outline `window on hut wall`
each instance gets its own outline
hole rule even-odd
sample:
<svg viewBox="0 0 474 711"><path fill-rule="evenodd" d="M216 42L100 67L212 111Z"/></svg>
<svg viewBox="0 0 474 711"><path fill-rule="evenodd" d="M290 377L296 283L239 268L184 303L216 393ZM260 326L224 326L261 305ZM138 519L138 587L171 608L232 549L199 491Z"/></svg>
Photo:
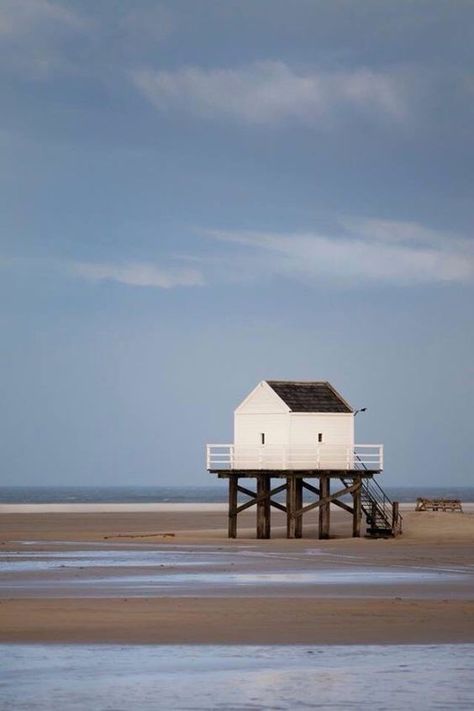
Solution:
<svg viewBox="0 0 474 711"><path fill-rule="evenodd" d="M322 443L323 441L323 435L322 433L318 433L317 439L318 443Z"/></svg>
<svg viewBox="0 0 474 711"><path fill-rule="evenodd" d="M265 443L265 433L260 433L260 442L263 446Z"/></svg>

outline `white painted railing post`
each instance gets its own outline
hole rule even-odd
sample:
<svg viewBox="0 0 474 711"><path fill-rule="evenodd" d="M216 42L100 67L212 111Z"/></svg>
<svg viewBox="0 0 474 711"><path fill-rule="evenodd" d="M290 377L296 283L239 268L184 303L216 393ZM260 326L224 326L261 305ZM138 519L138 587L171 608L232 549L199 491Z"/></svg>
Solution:
<svg viewBox="0 0 474 711"><path fill-rule="evenodd" d="M353 470L360 470L365 469L382 471L384 466L384 448L383 444L369 445L331 445L310 447L266 446L223 444L206 444L206 465L208 470L233 468L248 469L279 469L286 470L315 468L316 469L327 468Z"/></svg>

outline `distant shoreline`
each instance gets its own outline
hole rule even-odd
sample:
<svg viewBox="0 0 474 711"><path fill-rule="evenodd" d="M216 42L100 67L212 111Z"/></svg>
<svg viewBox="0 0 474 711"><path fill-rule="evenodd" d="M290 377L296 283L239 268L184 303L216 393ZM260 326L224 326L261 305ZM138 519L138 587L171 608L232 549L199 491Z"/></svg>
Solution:
<svg viewBox="0 0 474 711"><path fill-rule="evenodd" d="M227 512L227 503L196 502L176 503L167 502L145 503L107 503L97 502L95 503L6 503L0 504L0 514L31 514L54 513L125 513L168 512L172 513L201 512ZM401 511L414 511L416 502L402 502L400 506ZM474 512L474 502L468 502L462 501L464 511Z"/></svg>
<svg viewBox="0 0 474 711"><path fill-rule="evenodd" d="M121 513L171 512L175 513L198 512L221 512L227 510L227 503L219 503L190 502L182 503L174 502L138 503L115 503L97 502L93 503L8 503L0 504L0 514L13 514L30 513L34 514L45 513L96 513L100 512Z"/></svg>

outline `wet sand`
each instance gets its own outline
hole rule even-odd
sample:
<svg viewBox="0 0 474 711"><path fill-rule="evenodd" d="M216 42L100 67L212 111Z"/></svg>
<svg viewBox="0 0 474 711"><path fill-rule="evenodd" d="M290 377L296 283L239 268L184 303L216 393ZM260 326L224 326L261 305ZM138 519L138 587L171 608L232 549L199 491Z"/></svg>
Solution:
<svg viewBox="0 0 474 711"><path fill-rule="evenodd" d="M335 539L318 542L315 525L305 529L305 539L286 541L283 517L275 515L272 541L255 541L252 514L241 515L238 541L226 539L224 510L180 510L169 508L161 511L116 512L12 513L1 515L0 642L28 642L266 644L378 644L474 642L474 564L471 551L474 540L474 514L404 512L405 534L395 540L350 539L350 517L341 512L333 513Z"/></svg>

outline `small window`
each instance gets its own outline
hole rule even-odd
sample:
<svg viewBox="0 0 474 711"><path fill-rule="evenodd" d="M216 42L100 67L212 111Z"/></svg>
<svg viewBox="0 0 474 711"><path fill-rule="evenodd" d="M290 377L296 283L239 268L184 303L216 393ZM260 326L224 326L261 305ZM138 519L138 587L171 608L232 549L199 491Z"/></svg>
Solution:
<svg viewBox="0 0 474 711"><path fill-rule="evenodd" d="M318 433L318 443L322 443L323 441L323 435L322 433Z"/></svg>
<svg viewBox="0 0 474 711"><path fill-rule="evenodd" d="M265 433L261 433L260 436L261 440L261 444L264 445L265 443Z"/></svg>

